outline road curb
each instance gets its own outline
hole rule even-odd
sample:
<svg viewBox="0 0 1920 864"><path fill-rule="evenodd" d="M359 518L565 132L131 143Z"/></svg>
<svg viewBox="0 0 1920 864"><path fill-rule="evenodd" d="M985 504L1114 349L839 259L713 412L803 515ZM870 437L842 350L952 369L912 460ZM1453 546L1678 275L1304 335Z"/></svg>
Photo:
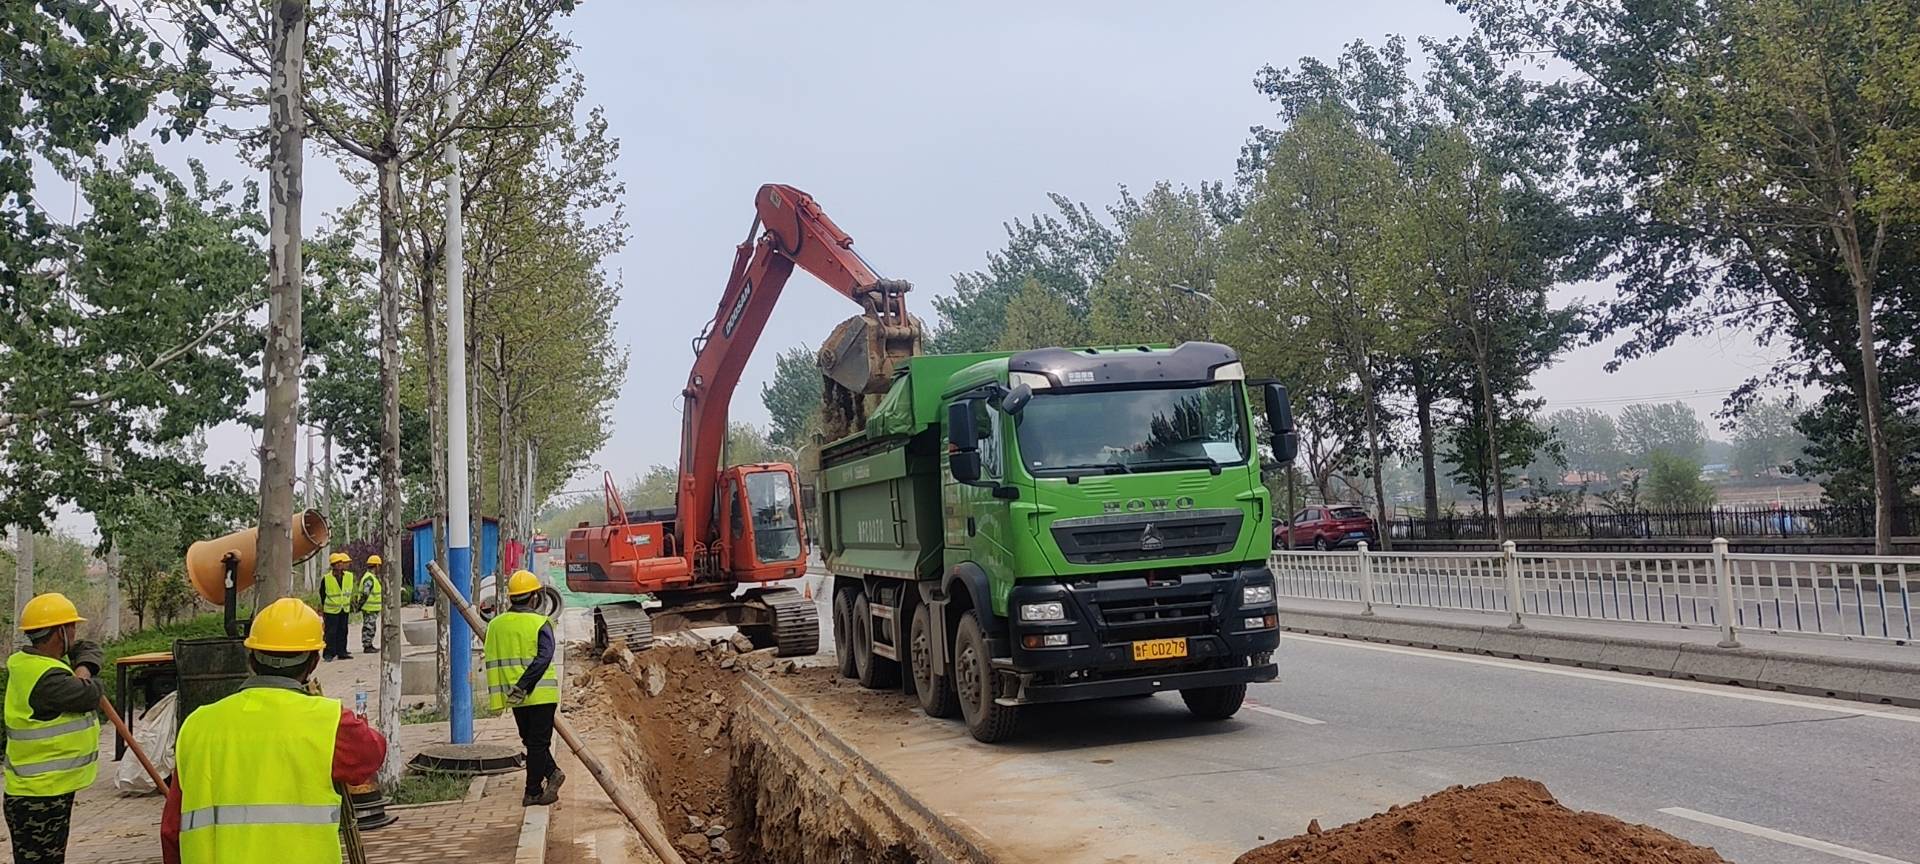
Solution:
<svg viewBox="0 0 1920 864"><path fill-rule="evenodd" d="M525 806L518 843L515 851L514 864L544 864L546 859L547 837L551 808L547 806Z"/></svg>
<svg viewBox="0 0 1920 864"><path fill-rule="evenodd" d="M1293 632L1682 679L1883 704L1920 707L1920 662L1881 661L1745 648L1725 649L1690 643L1551 632L1535 628L1511 629L1504 625L1480 625L1410 620L1377 611L1373 615L1280 607L1281 627Z"/></svg>

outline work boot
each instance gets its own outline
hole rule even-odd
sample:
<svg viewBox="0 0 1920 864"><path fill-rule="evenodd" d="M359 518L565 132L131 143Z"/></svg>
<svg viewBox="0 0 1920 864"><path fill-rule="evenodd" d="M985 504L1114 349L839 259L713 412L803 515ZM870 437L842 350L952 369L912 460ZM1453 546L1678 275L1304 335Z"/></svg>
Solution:
<svg viewBox="0 0 1920 864"><path fill-rule="evenodd" d="M545 782L544 789L552 792L556 794L564 783L566 779L565 773L555 766Z"/></svg>
<svg viewBox="0 0 1920 864"><path fill-rule="evenodd" d="M550 806L558 801L558 793L556 788L549 784L545 784L538 795L531 793L523 794L522 807L533 806Z"/></svg>

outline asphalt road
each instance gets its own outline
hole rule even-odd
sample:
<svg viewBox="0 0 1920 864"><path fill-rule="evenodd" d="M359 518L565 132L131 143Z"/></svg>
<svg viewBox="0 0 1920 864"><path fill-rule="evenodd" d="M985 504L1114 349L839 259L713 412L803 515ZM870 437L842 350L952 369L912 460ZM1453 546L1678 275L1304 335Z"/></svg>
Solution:
<svg viewBox="0 0 1920 864"><path fill-rule="evenodd" d="M1745 864L1794 864L1848 860L1880 864L1920 864L1920 711L1289 634L1281 646L1282 681L1253 687L1250 706L1229 722L1208 725L1191 721L1176 695L1030 709L1017 744L992 748L972 742L957 723L914 717L880 762L904 765L917 750L938 763L933 774L906 772L906 784L990 836L1011 832L1028 813L997 814L991 804L945 792L930 777L974 772L1072 799L1068 812L1103 813L1101 825L1132 821L1186 839L1198 851L1241 850L1302 830L1310 818L1335 826L1452 785L1515 775L1541 780L1566 804L1657 826Z"/></svg>

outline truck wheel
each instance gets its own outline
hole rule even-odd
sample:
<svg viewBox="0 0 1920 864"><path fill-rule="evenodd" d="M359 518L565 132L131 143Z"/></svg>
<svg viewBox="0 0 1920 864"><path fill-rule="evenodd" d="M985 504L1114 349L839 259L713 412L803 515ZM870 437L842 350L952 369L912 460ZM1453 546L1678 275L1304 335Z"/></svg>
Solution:
<svg viewBox="0 0 1920 864"><path fill-rule="evenodd" d="M845 589L841 589L834 592L831 603L833 638L838 670L841 677L851 679L856 677L857 673L852 646L852 622L851 608L855 591Z"/></svg>
<svg viewBox="0 0 1920 864"><path fill-rule="evenodd" d="M990 653L976 611L969 609L963 616L957 629L954 659L954 682L963 718L972 737L984 743L996 743L1010 739L1014 733L1019 714L1018 707L1000 705L996 702Z"/></svg>
<svg viewBox="0 0 1920 864"><path fill-rule="evenodd" d="M850 612L852 620L851 633L851 647L856 670L856 678L862 687L869 689L885 689L897 686L899 681L899 666L895 661L875 655L872 650L873 644L871 606L863 592L854 598Z"/></svg>
<svg viewBox="0 0 1920 864"><path fill-rule="evenodd" d="M1180 695L1191 713L1199 720L1222 720L1230 718L1242 707L1247 689L1245 684L1180 690Z"/></svg>
<svg viewBox="0 0 1920 864"><path fill-rule="evenodd" d="M950 718L958 712L958 700L949 670L940 668L939 658L935 656L931 646L932 616L929 606L923 603L916 606L912 616L907 644L911 682L921 707L928 716L938 718Z"/></svg>

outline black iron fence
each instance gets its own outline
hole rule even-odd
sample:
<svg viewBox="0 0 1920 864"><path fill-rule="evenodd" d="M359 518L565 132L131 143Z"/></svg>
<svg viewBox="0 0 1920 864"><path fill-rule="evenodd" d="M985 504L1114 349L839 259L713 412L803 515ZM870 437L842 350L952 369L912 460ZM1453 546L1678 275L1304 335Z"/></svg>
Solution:
<svg viewBox="0 0 1920 864"><path fill-rule="evenodd" d="M1755 507L1745 508L1717 508L1709 510L1554 514L1526 512L1509 513L1506 522L1509 539L1580 539L1758 537L1871 537L1875 535L1873 507L1833 506L1804 508ZM1393 538L1413 540L1490 540L1495 536L1493 516L1463 514L1430 519L1395 519L1391 525ZM1895 510L1894 536L1916 536L1915 510Z"/></svg>

